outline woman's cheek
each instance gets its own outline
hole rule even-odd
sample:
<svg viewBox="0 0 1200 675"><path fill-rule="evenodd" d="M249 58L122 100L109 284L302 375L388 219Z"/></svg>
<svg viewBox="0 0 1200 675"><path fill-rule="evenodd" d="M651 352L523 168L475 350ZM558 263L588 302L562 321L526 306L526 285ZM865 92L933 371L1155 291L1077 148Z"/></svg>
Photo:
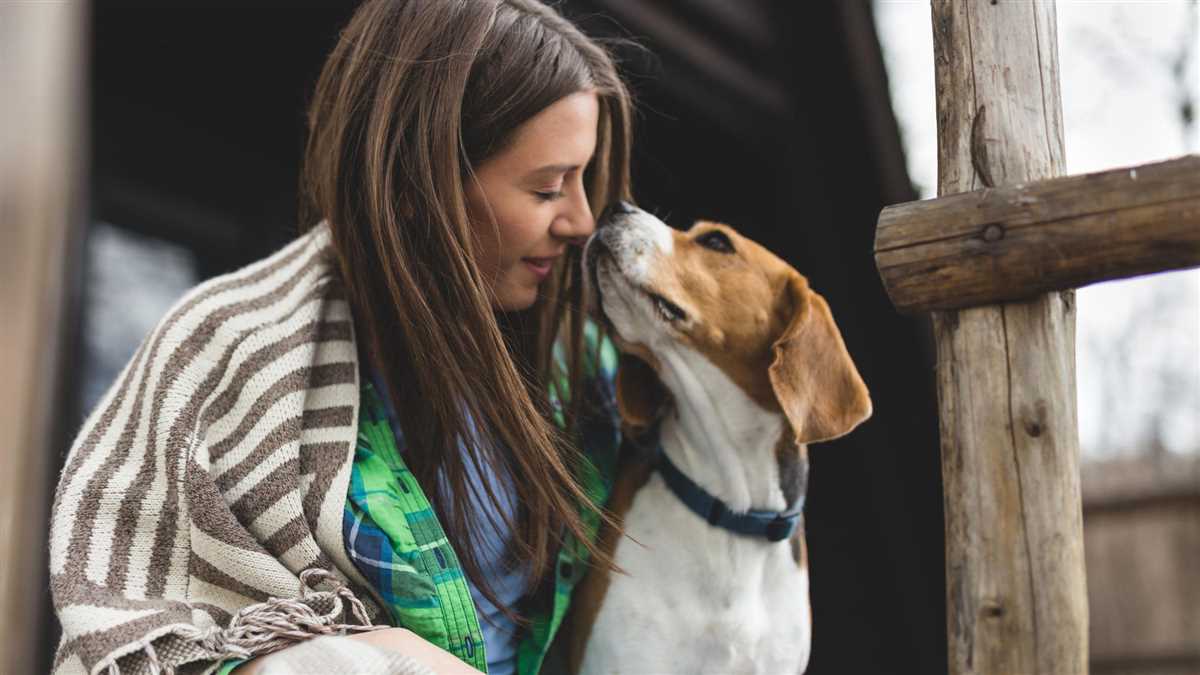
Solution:
<svg viewBox="0 0 1200 675"><path fill-rule="evenodd" d="M540 224L547 219L540 214L524 213L522 218L509 221L510 225L502 230L502 241L508 255L506 257L517 259L527 256L546 252L536 250L538 242L542 239L549 230L549 226Z"/></svg>

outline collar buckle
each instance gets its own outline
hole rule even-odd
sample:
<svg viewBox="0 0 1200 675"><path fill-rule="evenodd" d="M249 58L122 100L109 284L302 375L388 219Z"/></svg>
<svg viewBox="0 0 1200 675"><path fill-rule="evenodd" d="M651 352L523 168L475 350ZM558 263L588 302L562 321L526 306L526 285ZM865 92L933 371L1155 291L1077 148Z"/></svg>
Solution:
<svg viewBox="0 0 1200 675"><path fill-rule="evenodd" d="M767 539L772 542L779 542L790 538L794 533L797 526L798 518L794 516L790 517L786 517L781 514L766 524L764 534Z"/></svg>
<svg viewBox="0 0 1200 675"><path fill-rule="evenodd" d="M713 498L705 518L708 524L714 526L719 526L725 515L729 511L721 500Z"/></svg>

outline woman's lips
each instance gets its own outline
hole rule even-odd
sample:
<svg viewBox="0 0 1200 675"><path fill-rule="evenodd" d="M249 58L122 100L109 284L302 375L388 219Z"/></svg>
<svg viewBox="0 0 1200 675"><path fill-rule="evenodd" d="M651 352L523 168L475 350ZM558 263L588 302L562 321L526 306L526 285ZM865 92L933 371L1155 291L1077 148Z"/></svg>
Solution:
<svg viewBox="0 0 1200 675"><path fill-rule="evenodd" d="M536 258L530 257L521 259L533 273L539 281L544 280L550 273L556 258L552 257L546 258Z"/></svg>

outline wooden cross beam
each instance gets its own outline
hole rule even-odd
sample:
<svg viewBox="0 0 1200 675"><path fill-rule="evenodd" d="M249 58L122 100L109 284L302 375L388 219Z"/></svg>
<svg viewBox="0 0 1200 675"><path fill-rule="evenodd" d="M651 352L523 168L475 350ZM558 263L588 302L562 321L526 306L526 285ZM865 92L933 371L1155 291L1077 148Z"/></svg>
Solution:
<svg viewBox="0 0 1200 675"><path fill-rule="evenodd" d="M1097 282L1200 265L1200 155L1169 161L1090 174L980 190L935 199L889 206L880 214L874 251L878 268L890 298L900 312L911 313L962 308L1030 298L1046 292L1072 289Z"/></svg>

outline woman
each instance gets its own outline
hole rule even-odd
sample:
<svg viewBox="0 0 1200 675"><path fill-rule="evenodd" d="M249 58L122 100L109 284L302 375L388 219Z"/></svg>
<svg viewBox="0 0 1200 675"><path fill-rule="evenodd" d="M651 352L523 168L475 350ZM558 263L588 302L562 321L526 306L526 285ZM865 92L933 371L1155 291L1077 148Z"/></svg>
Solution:
<svg viewBox="0 0 1200 675"><path fill-rule="evenodd" d="M581 563L611 564L592 542L607 488L604 477L619 440L611 396L612 349L586 321L577 256L600 208L628 195L630 100L607 52L537 0L368 0L351 19L323 69L311 104L302 189L310 213L308 233L268 259L202 285L184 297L153 331L87 422L73 445L56 494L50 539L52 590L64 633L54 667L59 671L269 670L309 647L310 636L344 632L323 655L360 647L402 655L440 671L537 672L563 615ZM397 628L361 632L371 621Z"/></svg>

